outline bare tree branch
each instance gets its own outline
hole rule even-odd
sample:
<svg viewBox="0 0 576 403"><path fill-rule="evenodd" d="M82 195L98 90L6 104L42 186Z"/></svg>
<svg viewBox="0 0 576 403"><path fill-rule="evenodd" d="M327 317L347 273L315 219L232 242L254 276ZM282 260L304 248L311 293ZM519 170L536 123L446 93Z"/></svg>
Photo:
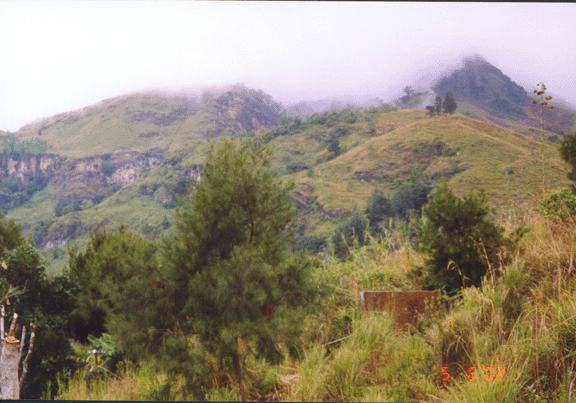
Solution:
<svg viewBox="0 0 576 403"><path fill-rule="evenodd" d="M18 316L18 314L16 313L14 313L9 332L9 336L13 336L14 335L15 327Z"/></svg>
<svg viewBox="0 0 576 403"><path fill-rule="evenodd" d="M35 336L35 334L37 326L35 325L31 322L30 324L31 328L31 333L28 352L26 357L23 363L23 369L21 377L19 381L19 387L21 391L23 383L28 371L28 362L33 351Z"/></svg>
<svg viewBox="0 0 576 403"><path fill-rule="evenodd" d="M24 286L22 289L14 288L11 285L6 295L0 301L0 305L4 305L5 302L9 300L9 298L25 293L27 291L26 287L27 281L26 281Z"/></svg>
<svg viewBox="0 0 576 403"><path fill-rule="evenodd" d="M26 333L26 328L24 325L23 328L20 343L20 349L19 353L18 362L20 362L22 357L23 350Z"/></svg>

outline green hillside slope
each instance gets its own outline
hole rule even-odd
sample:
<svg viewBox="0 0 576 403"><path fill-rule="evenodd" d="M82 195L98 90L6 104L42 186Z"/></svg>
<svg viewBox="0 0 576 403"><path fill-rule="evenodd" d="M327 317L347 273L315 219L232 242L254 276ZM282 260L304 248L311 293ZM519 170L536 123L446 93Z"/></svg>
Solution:
<svg viewBox="0 0 576 403"><path fill-rule="evenodd" d="M537 140L486 122L460 116L447 116L427 118L423 111L398 111L415 115L420 115L421 119L390 132L364 141L338 157L315 166L312 173L308 170L291 175L297 184L296 194L303 203L314 201L320 206L326 221L333 221L335 225L339 218L348 214L356 207L363 210L371 194L377 188L390 198L402 182L418 167L436 183L445 179L457 194L484 189L493 205L502 210L524 205L536 206L542 195L541 143ZM560 158L557 145L548 142L544 145L546 190L551 191L568 184L566 177L567 168Z"/></svg>
<svg viewBox="0 0 576 403"><path fill-rule="evenodd" d="M198 147L203 138L244 131L249 132L273 127L278 124L280 105L272 100L270 95L238 85L228 89L206 90L200 94L187 96L156 93L136 93L102 101L98 104L74 111L53 116L23 127L15 136L29 141L36 139L45 141L48 145L48 151L72 158L78 158L109 153L119 149L142 152L156 148L173 151L187 144Z"/></svg>

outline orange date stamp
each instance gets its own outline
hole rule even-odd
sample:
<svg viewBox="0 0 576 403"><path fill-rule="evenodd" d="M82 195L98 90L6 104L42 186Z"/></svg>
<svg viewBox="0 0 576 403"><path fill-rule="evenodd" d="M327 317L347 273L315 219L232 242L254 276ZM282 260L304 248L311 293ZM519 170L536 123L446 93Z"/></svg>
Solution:
<svg viewBox="0 0 576 403"><path fill-rule="evenodd" d="M503 381L502 377L506 372L506 367L501 367L481 366L481 370L483 371L484 379L489 382L496 381ZM476 372L476 367L472 366L466 370L467 374L466 376L468 380L472 382L478 379ZM441 368L442 376L442 381L446 382L450 380L451 376L448 372L448 366L444 366Z"/></svg>

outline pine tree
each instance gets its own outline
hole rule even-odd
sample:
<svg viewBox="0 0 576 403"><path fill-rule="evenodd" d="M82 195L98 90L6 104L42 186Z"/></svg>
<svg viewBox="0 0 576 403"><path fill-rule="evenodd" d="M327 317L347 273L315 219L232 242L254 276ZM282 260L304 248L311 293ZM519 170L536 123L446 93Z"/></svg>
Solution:
<svg viewBox="0 0 576 403"><path fill-rule="evenodd" d="M456 111L457 107L457 105L453 93L449 92L446 95L444 102L444 112L447 113L451 115Z"/></svg>
<svg viewBox="0 0 576 403"><path fill-rule="evenodd" d="M295 209L290 197L291 186L285 186L270 168L271 154L269 148L250 140L240 142L228 138L212 145L204 169L204 177L193 189L192 196L178 211L175 222L177 233L175 238L166 242L166 259L169 265L172 288L170 298L175 309L174 322L178 324L180 331L197 333L204 348L219 359L222 367L233 369L240 386L242 361L239 339L249 344L257 356L276 363L283 357L278 344L280 336L291 354L296 355L296 336L299 332L297 308L311 301L316 293L309 282L310 262L303 254L289 255L289 247L293 237Z"/></svg>
<svg viewBox="0 0 576 403"><path fill-rule="evenodd" d="M443 288L450 292L455 292L463 286L480 286L482 277L486 274L489 267L497 264L499 252L504 244L503 229L487 220L488 210L486 197L483 192L477 195L470 194L461 199L455 196L446 183L442 183L428 205L423 208L423 229L419 240L421 248L426 254L425 266L427 270L426 283L435 288Z"/></svg>

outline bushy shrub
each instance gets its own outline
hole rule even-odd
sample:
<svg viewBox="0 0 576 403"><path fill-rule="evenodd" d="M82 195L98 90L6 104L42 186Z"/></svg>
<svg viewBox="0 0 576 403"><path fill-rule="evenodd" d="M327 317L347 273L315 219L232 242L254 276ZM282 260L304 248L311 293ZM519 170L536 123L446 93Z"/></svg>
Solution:
<svg viewBox="0 0 576 403"><path fill-rule="evenodd" d="M547 197L541 204L541 209L544 215L550 218L565 221L570 217L576 217L576 194L571 188L565 188Z"/></svg>
<svg viewBox="0 0 576 403"><path fill-rule="evenodd" d="M357 244L362 247L366 242L365 232L367 225L367 220L361 213L355 210L350 218L341 225L335 232L332 238L335 256L341 260L347 260L350 256L350 248Z"/></svg>
<svg viewBox="0 0 576 403"><path fill-rule="evenodd" d="M503 235L503 228L487 220L488 210L486 196L482 191L477 195L472 194L466 195L463 199L457 198L444 182L438 188L430 203L423 210L423 229L419 240L423 251L427 254L425 265L427 272L425 280L428 286L435 288L441 288L453 294L463 286L480 286L482 278L490 267L498 264L499 254L505 243Z"/></svg>
<svg viewBox="0 0 576 403"><path fill-rule="evenodd" d="M0 208L5 212L17 208L27 202L37 192L43 189L47 183L47 179L42 175L38 175L38 176L30 178L25 183L16 178L5 177L0 180Z"/></svg>
<svg viewBox="0 0 576 403"><path fill-rule="evenodd" d="M424 183L412 181L408 181L403 183L392 199L392 204L395 215L403 219L408 219L412 213L417 216L420 216L422 207L427 203L427 197L433 187Z"/></svg>
<svg viewBox="0 0 576 403"><path fill-rule="evenodd" d="M306 236L301 238L296 244L295 250L299 251L302 250L306 250L311 253L316 254L325 251L327 247L327 242L325 237L312 235L310 236Z"/></svg>
<svg viewBox="0 0 576 403"><path fill-rule="evenodd" d="M576 181L576 133L571 134L563 137L560 147L560 155L563 160L571 165L571 170L568 174L568 178L571 180Z"/></svg>
<svg viewBox="0 0 576 403"><path fill-rule="evenodd" d="M370 227L372 231L376 232L380 232L382 228L378 225L382 221L387 217L389 217L393 215L392 205L389 199L385 197L382 192L377 192L372 195L369 201L368 205L365 210L365 212L368 218Z"/></svg>
<svg viewBox="0 0 576 403"><path fill-rule="evenodd" d="M72 199L68 197L60 197L54 209L54 212L57 218L58 217L68 214L68 213L81 210L81 203L77 195L74 195Z"/></svg>

